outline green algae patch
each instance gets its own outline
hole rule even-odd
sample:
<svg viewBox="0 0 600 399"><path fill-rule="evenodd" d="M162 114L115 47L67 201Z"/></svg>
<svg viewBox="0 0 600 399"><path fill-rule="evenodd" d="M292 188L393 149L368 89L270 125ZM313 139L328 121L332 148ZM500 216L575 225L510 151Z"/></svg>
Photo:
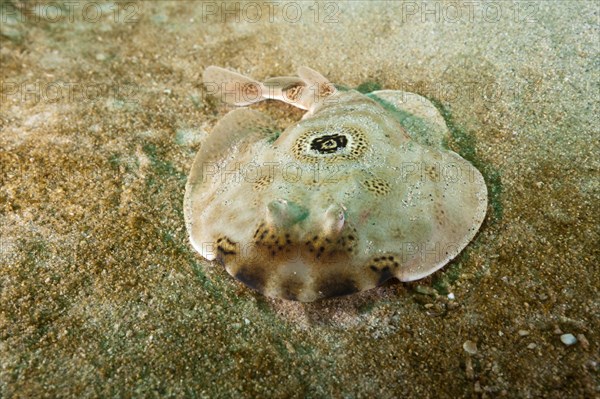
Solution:
<svg viewBox="0 0 600 399"><path fill-rule="evenodd" d="M357 86L356 90L361 93L364 94L370 93L374 91L381 90L381 86L378 82L367 81Z"/></svg>
<svg viewBox="0 0 600 399"><path fill-rule="evenodd" d="M267 140L269 144L271 144L275 142L278 139L282 132L279 130L275 130L272 134Z"/></svg>
<svg viewBox="0 0 600 399"><path fill-rule="evenodd" d="M351 88L347 86L340 84L334 83L334 87L338 90L343 92L351 90Z"/></svg>
<svg viewBox="0 0 600 399"><path fill-rule="evenodd" d="M171 178L175 178L179 185L183 185L186 179L186 175L176 169L170 161L165 160L159 152L159 147L152 143L147 143L142 146L143 152L147 155L151 165L151 170L155 173L150 173L146 178L146 184L149 189L160 189L168 186L167 179Z"/></svg>

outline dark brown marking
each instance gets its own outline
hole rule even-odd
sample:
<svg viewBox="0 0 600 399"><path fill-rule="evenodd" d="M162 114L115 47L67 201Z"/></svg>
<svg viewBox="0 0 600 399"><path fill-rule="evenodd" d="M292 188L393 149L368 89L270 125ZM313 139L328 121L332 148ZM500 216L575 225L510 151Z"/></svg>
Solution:
<svg viewBox="0 0 600 399"><path fill-rule="evenodd" d="M319 96L327 96L335 92L335 89L333 85L329 83L320 83L319 85L318 83L318 88Z"/></svg>
<svg viewBox="0 0 600 399"><path fill-rule="evenodd" d="M385 267L381 269L379 279L377 285L381 285L382 284L386 281L394 276L389 267L390 266L385 266Z"/></svg>
<svg viewBox="0 0 600 399"><path fill-rule="evenodd" d="M286 97L292 101L296 101L300 95L304 86L300 85L296 85L292 86L289 86L291 87L285 89Z"/></svg>
<svg viewBox="0 0 600 399"><path fill-rule="evenodd" d="M333 297L340 296L349 295L359 291L358 287L355 281L349 277L337 276L333 276L321 281L318 286L318 290L321 294L323 298Z"/></svg>
<svg viewBox="0 0 600 399"><path fill-rule="evenodd" d="M217 248L218 252L221 254L226 256L231 255L235 255L236 253L236 251L232 250L228 250L223 247L220 245L218 245Z"/></svg>
<svg viewBox="0 0 600 399"><path fill-rule="evenodd" d="M242 92L252 98L257 97L259 94L259 89L257 85L253 83L245 83L242 87Z"/></svg>
<svg viewBox="0 0 600 399"><path fill-rule="evenodd" d="M292 277L284 281L281 286L281 294L283 298L290 300L298 300L298 297L302 291L304 285L303 281L297 278Z"/></svg>
<svg viewBox="0 0 600 399"><path fill-rule="evenodd" d="M241 266L236 273L234 277L249 287L256 290L261 292L264 290L265 282L265 278L264 271L258 268L250 266Z"/></svg>

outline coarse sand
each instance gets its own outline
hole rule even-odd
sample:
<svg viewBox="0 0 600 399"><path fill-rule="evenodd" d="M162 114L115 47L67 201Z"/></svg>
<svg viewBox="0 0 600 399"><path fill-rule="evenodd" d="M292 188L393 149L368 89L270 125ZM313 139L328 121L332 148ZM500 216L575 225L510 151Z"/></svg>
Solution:
<svg viewBox="0 0 600 399"><path fill-rule="evenodd" d="M0 398L109 397L234 397L455 398L460 397L591 398L600 396L599 368L600 314L599 296L600 198L599 4L591 1L465 2L430 1L272 2L171 1L141 2L28 2L0 1ZM201 141L229 108L206 93L201 81L202 70L211 64L226 67L258 79L293 74L298 66L309 65L336 83L350 88L407 90L427 97L440 109L453 134L448 146L474 164L483 174L489 190L489 212L478 235L454 261L430 277L413 283L392 282L364 293L308 304L269 299L244 287L219 266L200 257L189 244L182 213L185 180ZM271 101L252 106L273 116L282 128L301 118L303 112L285 104Z"/></svg>

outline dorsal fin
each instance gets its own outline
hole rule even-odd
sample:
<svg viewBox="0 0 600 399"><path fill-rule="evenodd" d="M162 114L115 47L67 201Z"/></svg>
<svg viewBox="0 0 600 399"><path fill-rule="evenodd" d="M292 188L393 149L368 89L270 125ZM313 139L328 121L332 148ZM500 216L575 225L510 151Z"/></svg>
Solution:
<svg viewBox="0 0 600 399"><path fill-rule="evenodd" d="M295 86L305 86L306 84L304 80L298 77L286 76L282 77L273 77L265 80L263 83L266 86L279 87L283 90Z"/></svg>
<svg viewBox="0 0 600 399"><path fill-rule="evenodd" d="M238 106L246 106L266 99L264 88L261 83L253 79L232 71L216 66L210 66L203 72L203 82L209 94L219 97L221 101Z"/></svg>
<svg viewBox="0 0 600 399"><path fill-rule="evenodd" d="M331 84L330 81L318 72L306 66L302 66L297 69L298 74L308 85L321 84Z"/></svg>
<svg viewBox="0 0 600 399"><path fill-rule="evenodd" d="M268 79L263 82L263 86L267 92L266 97L282 101L302 109L308 109L301 101L306 89L306 82L302 79L298 77L274 77Z"/></svg>

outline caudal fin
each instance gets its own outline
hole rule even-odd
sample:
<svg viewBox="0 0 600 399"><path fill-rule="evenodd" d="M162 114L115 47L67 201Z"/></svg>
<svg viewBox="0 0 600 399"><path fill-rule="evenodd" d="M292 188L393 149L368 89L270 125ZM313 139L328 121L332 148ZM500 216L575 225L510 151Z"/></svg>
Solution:
<svg viewBox="0 0 600 399"><path fill-rule="evenodd" d="M267 99L276 99L309 111L306 115L309 115L328 98L336 93L335 87L321 74L307 67L298 68L299 77L284 76L271 78L262 83L253 79L217 66L210 66L203 72L203 81L209 94L219 97L222 102L238 106L246 106Z"/></svg>
<svg viewBox="0 0 600 399"><path fill-rule="evenodd" d="M336 90L333 84L326 78L322 75L316 71L308 67L302 66L297 69L298 74L306 83L310 87L314 94L320 97L326 97L334 94Z"/></svg>

